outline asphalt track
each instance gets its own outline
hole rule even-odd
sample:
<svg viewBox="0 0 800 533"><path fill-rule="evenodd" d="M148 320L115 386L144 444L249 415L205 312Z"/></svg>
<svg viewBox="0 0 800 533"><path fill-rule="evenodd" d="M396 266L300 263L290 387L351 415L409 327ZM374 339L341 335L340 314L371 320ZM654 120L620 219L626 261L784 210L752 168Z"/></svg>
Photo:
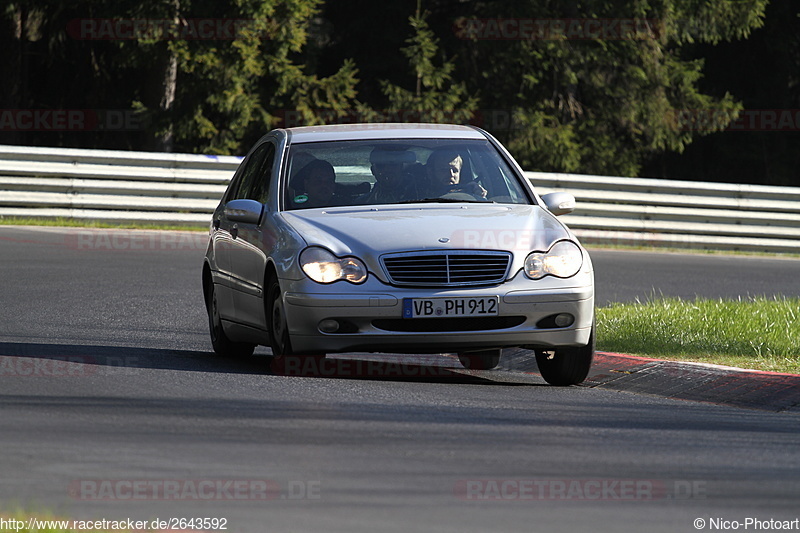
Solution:
<svg viewBox="0 0 800 533"><path fill-rule="evenodd" d="M783 402L768 409L732 406L703 395L716 370L681 400L654 395L644 385L673 367L650 361L602 362L586 387L550 388L517 356L498 372L465 372L452 357L347 355L311 368L273 368L264 350L247 360L224 360L210 354L198 277L204 248L202 235L93 230L0 227L0 412L0 500L10 509L14 504L71 518L148 520L199 516L227 519L227 531L565 531L711 531L715 525L754 529L754 520L795 520L800 514L800 423L795 404ZM750 257L594 251L599 305L654 295L730 297L753 295L799 295L798 260ZM671 384L681 380L682 370L673 369Z"/></svg>

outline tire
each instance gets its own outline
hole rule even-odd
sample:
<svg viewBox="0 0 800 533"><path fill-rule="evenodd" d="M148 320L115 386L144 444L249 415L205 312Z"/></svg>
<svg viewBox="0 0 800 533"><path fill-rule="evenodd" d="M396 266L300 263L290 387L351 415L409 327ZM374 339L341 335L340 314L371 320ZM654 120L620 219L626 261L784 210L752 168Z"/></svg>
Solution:
<svg viewBox="0 0 800 533"><path fill-rule="evenodd" d="M501 356L501 352L500 348L495 350L488 350L477 352L460 353L458 356L461 363L466 369L473 370L491 370L498 366Z"/></svg>
<svg viewBox="0 0 800 533"><path fill-rule="evenodd" d="M274 276L270 278L267 291L266 312L268 318L270 347L274 357L282 357L294 355L288 330L285 309L280 284Z"/></svg>
<svg viewBox="0 0 800 533"><path fill-rule="evenodd" d="M217 294L213 284L209 282L207 292L207 300L206 304L209 321L209 329L211 341L214 352L223 357L248 357L252 355L255 348L255 344L232 342L226 335L222 326L218 308Z"/></svg>
<svg viewBox="0 0 800 533"><path fill-rule="evenodd" d="M535 350L536 361L541 375L547 383L556 386L566 386L578 384L584 381L588 375L593 359L595 351L595 327L593 322L589 341L586 346L574 348L559 348L549 351Z"/></svg>

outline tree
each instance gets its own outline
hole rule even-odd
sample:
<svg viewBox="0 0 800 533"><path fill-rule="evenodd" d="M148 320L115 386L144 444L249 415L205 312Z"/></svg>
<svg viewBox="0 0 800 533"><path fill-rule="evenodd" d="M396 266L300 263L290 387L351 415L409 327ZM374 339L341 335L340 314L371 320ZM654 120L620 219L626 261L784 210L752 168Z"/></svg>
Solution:
<svg viewBox="0 0 800 533"><path fill-rule="evenodd" d="M416 13L408 19L414 34L406 40L408 46L400 49L408 60L415 77L415 89L410 90L386 80L381 81L382 92L389 102L387 109L389 116L412 121L429 122L464 123L472 120L478 105L478 97L468 95L466 84L453 82L454 62L445 60L440 67L436 65L436 58L439 48L439 42L431 30L427 22L428 13L421 11L421 0L418 0Z"/></svg>
<svg viewBox="0 0 800 533"><path fill-rule="evenodd" d="M134 87L138 81L119 54L121 43L106 39L85 39L73 31L78 20L92 21L110 17L107 5L80 1L31 0L24 2L0 1L0 41L9 53L0 57L0 65L3 75L0 79L0 96L7 112L0 142L50 146L77 146L119 148L140 146L134 132L112 136L101 129L103 119L130 106L130 100L121 87ZM60 128L46 117L62 112L75 112L82 115L74 127ZM46 120L30 127L15 122L15 111L34 113ZM114 7L121 10L131 7L123 0Z"/></svg>
<svg viewBox="0 0 800 533"><path fill-rule="evenodd" d="M212 153L240 153L260 135L280 124L287 112L299 114L306 123L320 123L327 112L344 113L350 107L355 96L356 70L352 62L346 60L335 73L324 78L307 72L294 59L306 44L308 25L317 12L320 0L253 0L213 5L213 12L203 11L204 5L182 6L177 19L211 15L221 21L234 21L235 37L227 41L179 39L168 41L169 52L177 59L177 86L174 107L167 109L151 100L149 104L140 99L135 104L137 108L152 115L154 124L159 125L155 136L163 136L174 129L174 138L185 150ZM139 44L144 49L158 44L142 40ZM143 56L153 57L152 50Z"/></svg>
<svg viewBox="0 0 800 533"><path fill-rule="evenodd" d="M637 175L646 159L665 151L682 151L695 137L724 128L728 123L723 119L699 131L684 120L714 112L731 120L742 107L729 93L716 98L703 93L698 89L703 67L703 59L689 60L682 57L688 42L713 42L744 37L761 24L767 0L744 2L707 2L696 0L620 0L615 2L589 0L566 9L545 0L532 0L513 4L504 1L474 2L470 14L455 21L460 34L459 56L471 58L460 66L469 73L464 79L477 80L469 89L485 89L482 106L491 109L505 109L512 118L509 129L494 132L504 140L528 169L606 174ZM516 21L517 34L509 35L508 30L497 23L501 21ZM530 31L522 31L526 22Z"/></svg>
<svg viewBox="0 0 800 533"><path fill-rule="evenodd" d="M645 173L689 176L688 167L701 179L725 179L742 171L781 184L797 179L797 135L721 134L742 109L798 109L800 76L797 10L789 0L763 0L583 0L574 3L549 0L426 0L411 14L414 5L353 0L120 0L111 3L83 0L0 0L0 41L7 53L0 57L0 93L6 109L79 110L137 113L139 127L118 132L97 128L80 131L0 131L0 142L238 154L271 127L366 119L428 120L478 123L505 142L526 169L626 175ZM74 22L149 21L157 30L131 36L74 34ZM210 36L197 35L199 20L222 23ZM770 29L750 36L767 17ZM233 35L225 34L225 21L236 24ZM398 23L407 17L412 29Z"/></svg>
<svg viewBox="0 0 800 533"><path fill-rule="evenodd" d="M313 18L317 15L322 0L126 0L99 3L88 0L33 0L23 3L5 1L0 12L5 30L0 35L13 54L0 59L3 71L8 73L0 83L4 99L15 107L48 110L91 110L94 114L136 112L137 127L122 132L89 128L85 131L42 131L14 132L8 141L35 144L186 151L224 154L242 152L258 137L281 122L286 110L299 113L310 123L321 122L325 112L344 113L354 101L357 70L352 62L344 61L328 77L306 71L300 60Z"/></svg>
<svg viewBox="0 0 800 533"><path fill-rule="evenodd" d="M796 186L800 183L800 105L800 8L791 0L771 0L765 13L765 23L745 40L716 43L695 43L687 46L687 57L703 58L705 77L700 83L702 91L718 96L728 89L742 102L744 110L731 126L722 131L699 138L681 154L666 152L653 158L642 170L647 174L681 179L749 183L765 183Z"/></svg>

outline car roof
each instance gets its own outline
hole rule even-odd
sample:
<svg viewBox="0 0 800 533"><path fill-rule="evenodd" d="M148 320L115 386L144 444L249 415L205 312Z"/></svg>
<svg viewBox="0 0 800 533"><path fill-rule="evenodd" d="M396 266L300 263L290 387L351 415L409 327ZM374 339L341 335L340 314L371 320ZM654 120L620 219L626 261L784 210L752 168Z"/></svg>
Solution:
<svg viewBox="0 0 800 533"><path fill-rule="evenodd" d="M449 124L407 123L375 123L373 124L351 124L308 126L291 128L284 130L288 135L291 143L300 143L330 141L361 140L421 139L419 138L435 139L486 140L486 135L476 127Z"/></svg>

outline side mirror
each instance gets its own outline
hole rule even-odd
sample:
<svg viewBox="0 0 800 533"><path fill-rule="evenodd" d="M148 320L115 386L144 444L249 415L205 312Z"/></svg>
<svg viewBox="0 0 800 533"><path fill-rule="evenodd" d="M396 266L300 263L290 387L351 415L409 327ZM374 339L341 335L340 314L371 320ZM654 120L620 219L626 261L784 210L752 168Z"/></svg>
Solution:
<svg viewBox="0 0 800 533"><path fill-rule="evenodd" d="M576 201L573 195L565 192L553 192L541 196L541 198L548 210L553 214L557 216L570 213L576 208Z"/></svg>
<svg viewBox="0 0 800 533"><path fill-rule="evenodd" d="M250 224L256 224L260 221L264 205L254 200L246 199L238 199L228 202L225 206L224 212L226 217L229 221Z"/></svg>

